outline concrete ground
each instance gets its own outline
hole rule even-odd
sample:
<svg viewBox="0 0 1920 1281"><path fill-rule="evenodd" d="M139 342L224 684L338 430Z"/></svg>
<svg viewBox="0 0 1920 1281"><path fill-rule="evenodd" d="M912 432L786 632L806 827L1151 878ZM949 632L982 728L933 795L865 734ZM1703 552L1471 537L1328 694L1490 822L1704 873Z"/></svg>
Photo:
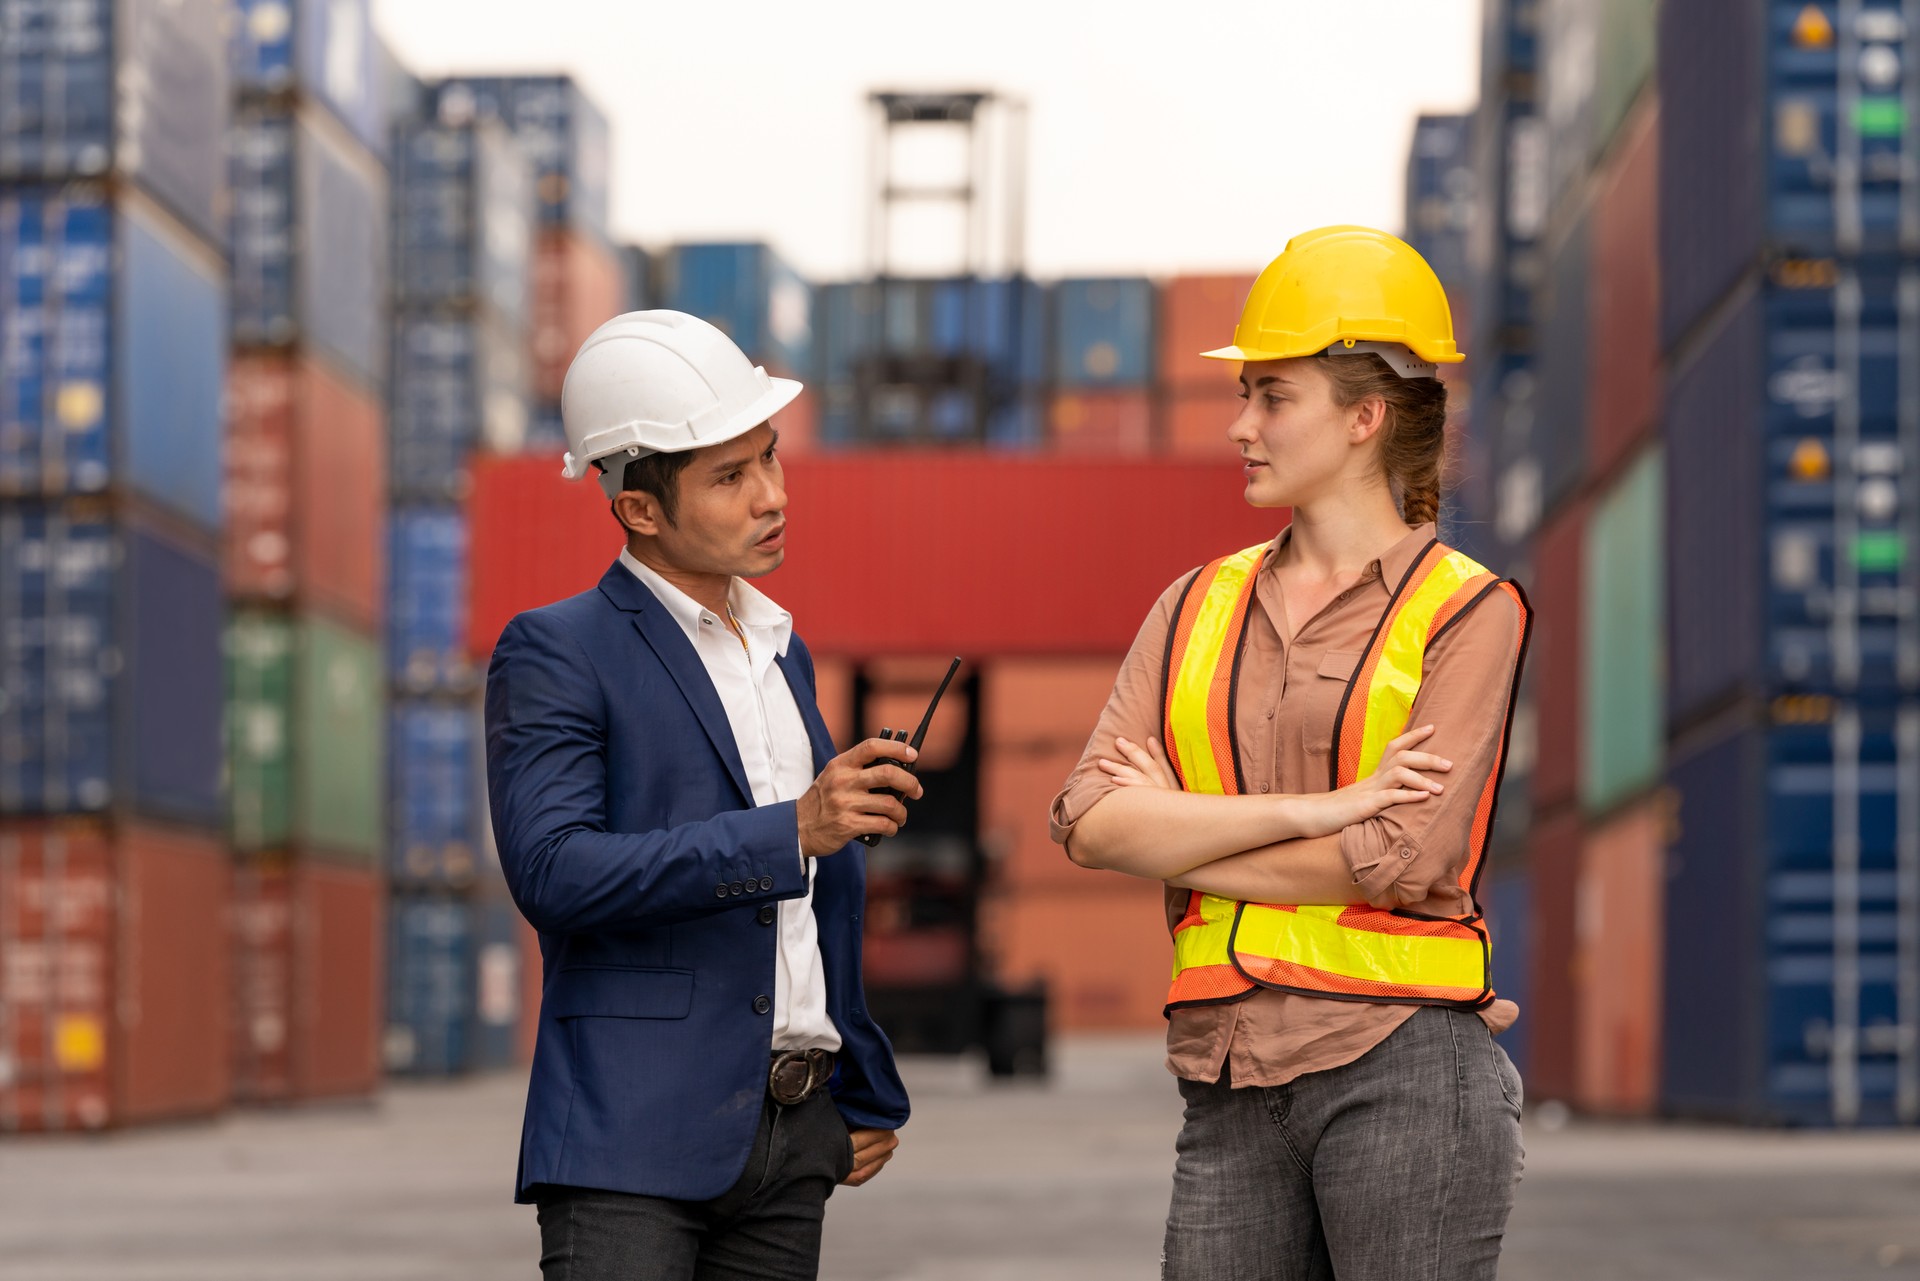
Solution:
<svg viewBox="0 0 1920 1281"><path fill-rule="evenodd" d="M236 1115L217 1122L96 1137L0 1139L0 1275L11 1281L487 1281L536 1275L533 1212L508 1202L523 1085L510 1077L437 1086L392 1086L377 1104ZM1150 1038L1081 1039L1059 1046L1051 1085L990 1088L974 1064L924 1060L906 1065L917 1111L895 1163L868 1188L837 1193L829 1209L823 1276L838 1281L1147 1281L1154 1277L1179 1103ZM1553 1131L1530 1126L1528 1166L1501 1274L1510 1281L1821 1281L1920 1276L1920 1135L1751 1133L1694 1128L1576 1125Z"/></svg>

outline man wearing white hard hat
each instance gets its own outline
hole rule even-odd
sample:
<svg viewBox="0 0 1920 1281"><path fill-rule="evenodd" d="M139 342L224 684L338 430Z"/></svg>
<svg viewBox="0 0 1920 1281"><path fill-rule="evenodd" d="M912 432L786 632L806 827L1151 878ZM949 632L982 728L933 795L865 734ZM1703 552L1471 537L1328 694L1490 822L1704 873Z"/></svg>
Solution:
<svg viewBox="0 0 1920 1281"><path fill-rule="evenodd" d="M866 1183L889 1158L909 1109L888 1042L864 1009L859 960L865 873L857 837L893 834L907 818L902 800L920 796L907 744L875 739L837 756L816 704L812 662L787 613L749 583L783 563L787 520L775 417L802 388L757 369L722 332L694 316L657 310L620 315L597 330L576 354L562 390L568 478L597 477L626 543L595 589L514 618L497 642L485 692L490 802L501 863L515 900L541 936L543 993L515 1198L538 1205L545 1281L816 1276L824 1206L835 1185Z"/></svg>

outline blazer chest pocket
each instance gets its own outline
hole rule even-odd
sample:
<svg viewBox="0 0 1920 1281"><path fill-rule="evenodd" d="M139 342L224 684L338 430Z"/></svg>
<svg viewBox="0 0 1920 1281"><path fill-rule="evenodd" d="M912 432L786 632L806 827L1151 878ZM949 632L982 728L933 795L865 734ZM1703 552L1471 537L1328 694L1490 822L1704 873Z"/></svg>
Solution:
<svg viewBox="0 0 1920 1281"><path fill-rule="evenodd" d="M1301 716L1302 746L1307 753L1318 757L1330 754L1332 729L1339 706L1362 656L1357 651L1323 653L1316 670L1316 676L1299 694L1305 702Z"/></svg>
<svg viewBox="0 0 1920 1281"><path fill-rule="evenodd" d="M682 1019L690 1013L694 974L691 970L608 967L562 968L545 998L546 1011L556 1018L599 1017L630 1019Z"/></svg>

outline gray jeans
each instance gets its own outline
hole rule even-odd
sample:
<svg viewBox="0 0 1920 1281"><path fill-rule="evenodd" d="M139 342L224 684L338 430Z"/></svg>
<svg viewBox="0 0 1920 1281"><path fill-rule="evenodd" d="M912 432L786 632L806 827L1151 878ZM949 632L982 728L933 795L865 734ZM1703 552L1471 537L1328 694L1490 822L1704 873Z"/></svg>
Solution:
<svg viewBox="0 0 1920 1281"><path fill-rule="evenodd" d="M1521 1169L1521 1080L1478 1015L1427 1006L1357 1061L1271 1088L1179 1081L1186 1103L1165 1242L1163 1281L1490 1281L1496 1274L1502 1239Z"/></svg>

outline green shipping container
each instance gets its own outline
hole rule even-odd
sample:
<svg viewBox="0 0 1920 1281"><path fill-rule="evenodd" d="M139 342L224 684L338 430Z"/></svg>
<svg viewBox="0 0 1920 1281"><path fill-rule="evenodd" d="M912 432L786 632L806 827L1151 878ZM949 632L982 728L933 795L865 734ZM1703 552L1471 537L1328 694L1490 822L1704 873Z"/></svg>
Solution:
<svg viewBox="0 0 1920 1281"><path fill-rule="evenodd" d="M1664 645L1664 457L1656 448L1645 454L1598 504L1591 519L1585 544L1582 803L1589 813L1600 813L1659 781L1663 767Z"/></svg>
<svg viewBox="0 0 1920 1281"><path fill-rule="evenodd" d="M242 852L284 847L370 860L377 856L384 826L381 777L383 721L380 654L376 643L326 619L291 617L271 611L245 611L234 616L228 628L228 712L231 832L235 849Z"/></svg>
<svg viewBox="0 0 1920 1281"><path fill-rule="evenodd" d="M1656 53L1658 0L1606 0L1599 6L1595 78L1592 111L1595 153L1603 153L1653 72Z"/></svg>

